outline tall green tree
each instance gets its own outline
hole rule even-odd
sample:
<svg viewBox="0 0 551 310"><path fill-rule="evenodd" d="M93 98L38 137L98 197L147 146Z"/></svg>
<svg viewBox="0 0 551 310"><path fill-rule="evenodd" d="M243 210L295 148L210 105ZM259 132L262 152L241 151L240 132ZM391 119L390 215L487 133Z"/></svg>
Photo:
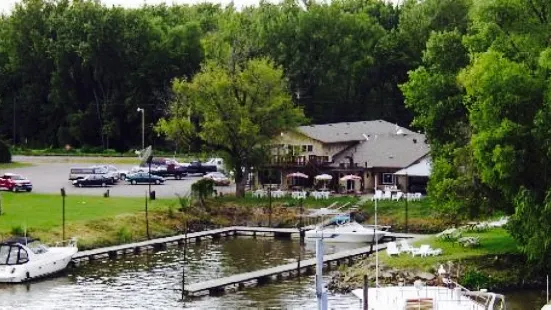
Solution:
<svg viewBox="0 0 551 310"><path fill-rule="evenodd" d="M282 70L276 67L267 59L254 59L246 61L243 65L226 67L208 63L192 80L178 79L174 81L173 88L177 99L171 104L169 117L160 121L157 127L160 133L164 133L170 138L186 144L198 136L206 146L222 151L230 168L235 172L236 195L242 198L250 169L264 162L272 139L284 131L294 128L305 120L301 109L294 106L286 86Z"/></svg>

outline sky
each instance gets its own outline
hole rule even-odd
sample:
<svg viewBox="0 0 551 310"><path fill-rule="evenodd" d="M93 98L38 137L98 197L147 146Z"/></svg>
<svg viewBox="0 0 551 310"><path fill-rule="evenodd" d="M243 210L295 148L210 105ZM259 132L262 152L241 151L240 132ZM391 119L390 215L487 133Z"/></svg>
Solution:
<svg viewBox="0 0 551 310"><path fill-rule="evenodd" d="M211 0L207 1L203 0L101 0L101 2L108 6L117 5L125 7L139 7L145 4L151 4L151 5L164 3L169 4L190 4L206 2L220 3L224 5L230 4L231 0ZM0 0L0 12L9 13L16 3L21 1L19 0ZM235 6L239 8L245 6L257 4L260 0L233 0ZM276 3L281 1L275 0L269 0L270 2L274 2ZM395 3L401 0L390 0Z"/></svg>

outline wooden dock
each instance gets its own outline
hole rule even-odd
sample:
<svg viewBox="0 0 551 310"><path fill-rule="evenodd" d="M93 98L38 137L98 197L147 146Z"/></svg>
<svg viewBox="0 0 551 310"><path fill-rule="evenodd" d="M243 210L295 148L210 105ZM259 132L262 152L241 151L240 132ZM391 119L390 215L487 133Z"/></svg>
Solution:
<svg viewBox="0 0 551 310"><path fill-rule="evenodd" d="M313 274L316 266L316 259L313 258L296 262L251 272L243 273L222 278L187 285L184 289L184 294L189 297L196 297L206 295L217 295L222 294L227 291L238 290L251 285L259 285L284 278L288 278L304 274L309 275ZM325 255L323 259L325 269L331 269L332 265L351 264L355 259L367 257L376 250L380 251L386 248L386 244L383 243L376 246L368 246L351 250L342 251L334 254Z"/></svg>
<svg viewBox="0 0 551 310"><path fill-rule="evenodd" d="M89 260L93 260L97 258L106 257L114 258L121 254L138 254L143 251L152 250L157 251L166 249L168 245L175 244L180 245L184 244L185 238L189 242L199 242L204 239L209 239L216 240L225 237L243 235L254 236L270 236L275 238L290 239L294 233L298 236L300 230L293 228L280 228L258 227L233 226L224 228L204 231L185 234L170 237L160 238L139 242L120 245L89 250L79 252L73 256L73 261Z"/></svg>
<svg viewBox="0 0 551 310"><path fill-rule="evenodd" d="M281 228L259 227L235 226L223 228L185 234L133 243L95 249L77 252L73 257L73 261L78 262L86 260L90 261L104 257L115 258L120 255L137 254L147 251L159 251L164 250L170 245L183 245L186 239L188 243L193 242L200 242L204 239L218 240L223 237L226 237L243 235L255 237L260 236L267 236L282 239L290 239L294 235L299 236L299 230L295 228ZM415 237L415 235L403 234L391 234L390 237L393 241L396 238L408 238Z"/></svg>

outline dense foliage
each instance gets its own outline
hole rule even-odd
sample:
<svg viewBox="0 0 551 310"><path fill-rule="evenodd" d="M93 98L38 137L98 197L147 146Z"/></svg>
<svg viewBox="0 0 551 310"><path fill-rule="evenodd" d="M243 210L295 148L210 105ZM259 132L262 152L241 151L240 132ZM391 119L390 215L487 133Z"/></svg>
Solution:
<svg viewBox="0 0 551 310"><path fill-rule="evenodd" d="M203 145L219 151L225 158L226 165L235 172L236 194L244 197L245 185L251 167L258 167L264 162L268 154L267 145L282 132L294 129L304 121L303 111L294 105L286 88L282 70L274 67L272 63L265 59L256 59L240 61L234 59L229 66L222 65L224 61L209 63L194 78L192 82L176 79L173 88L176 99L170 106L169 117L160 121L157 129L173 140L186 144L195 139L199 138ZM230 53L220 59L232 57Z"/></svg>
<svg viewBox="0 0 551 310"><path fill-rule="evenodd" d="M306 115L313 123L326 122L383 119L408 126L412 117L404 105L398 84L406 81L407 71L419 64L422 48L429 29L438 29L438 23L428 24L421 30L415 29L419 15L415 12L403 16L404 27L398 24L401 9L377 0L339 0L329 4L288 1L276 5L267 3L243 10L211 4L201 4L190 6L146 6L135 9L103 6L98 0L22 0L9 15L0 18L0 137L12 140L13 144L31 147L97 147L124 151L141 146L141 114L136 112L137 107L145 108L146 141L158 147L174 148L150 129L166 113L168 104L172 99L171 82L175 78L191 79L205 63L220 59L220 42L230 42L235 56L242 59L267 57L282 68L294 102L303 107Z"/></svg>
<svg viewBox="0 0 551 310"><path fill-rule="evenodd" d="M513 215L508 229L530 259L545 268L551 263L551 192L548 164L551 158L551 106L549 98L551 82L551 50L549 38L551 27L551 2L538 0L461 0L453 4L462 7L463 23L429 34L421 65L409 74L409 81L402 85L407 106L415 112L414 123L424 128L430 141L434 166L428 190L439 210L458 220L498 210ZM422 5L429 6L447 1L427 0Z"/></svg>
<svg viewBox="0 0 551 310"><path fill-rule="evenodd" d="M11 153L10 149L6 143L4 141L0 140L0 163L10 163L11 161Z"/></svg>

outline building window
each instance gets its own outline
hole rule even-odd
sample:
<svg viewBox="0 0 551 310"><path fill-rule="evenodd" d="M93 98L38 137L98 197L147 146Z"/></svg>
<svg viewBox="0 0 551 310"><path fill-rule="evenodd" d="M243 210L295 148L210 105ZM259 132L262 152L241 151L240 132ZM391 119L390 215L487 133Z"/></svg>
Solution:
<svg viewBox="0 0 551 310"><path fill-rule="evenodd" d="M307 148L307 145L302 145L302 152L306 152Z"/></svg>
<svg viewBox="0 0 551 310"><path fill-rule="evenodd" d="M308 152L312 152L313 150L313 145L307 145L307 150Z"/></svg>
<svg viewBox="0 0 551 310"><path fill-rule="evenodd" d="M394 174L392 173L382 173L382 184L388 185L392 185L395 184Z"/></svg>

